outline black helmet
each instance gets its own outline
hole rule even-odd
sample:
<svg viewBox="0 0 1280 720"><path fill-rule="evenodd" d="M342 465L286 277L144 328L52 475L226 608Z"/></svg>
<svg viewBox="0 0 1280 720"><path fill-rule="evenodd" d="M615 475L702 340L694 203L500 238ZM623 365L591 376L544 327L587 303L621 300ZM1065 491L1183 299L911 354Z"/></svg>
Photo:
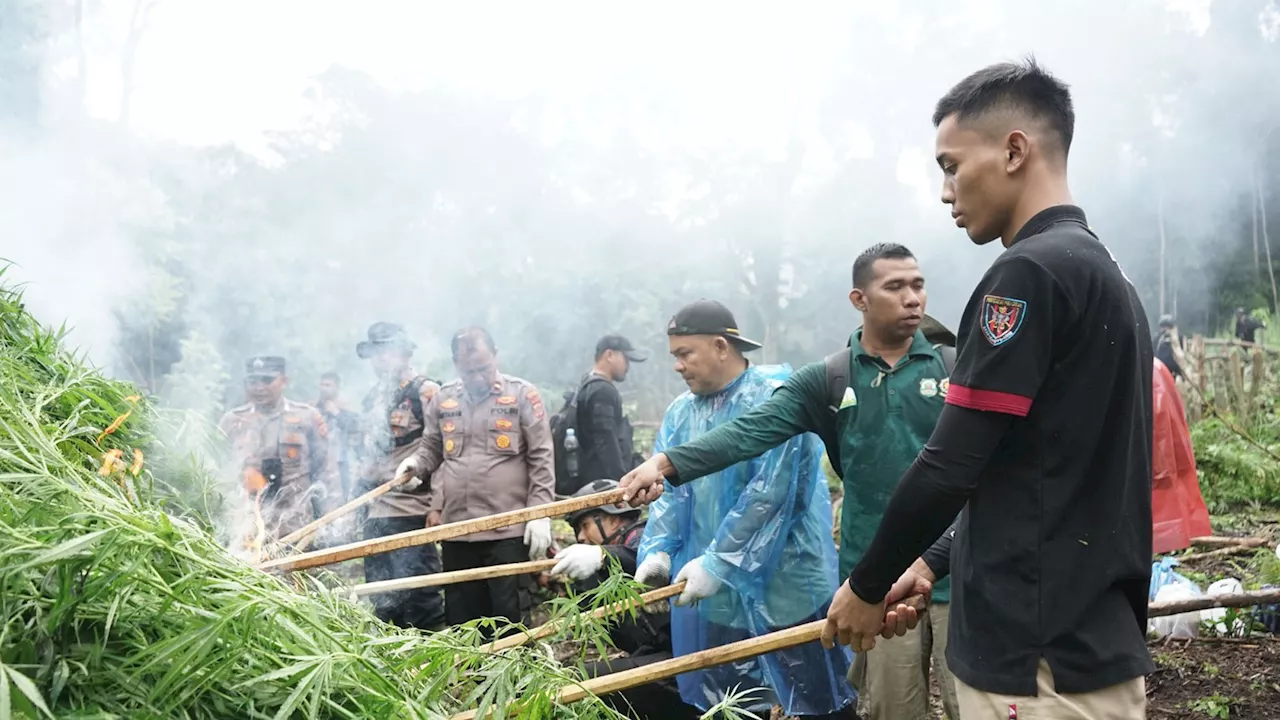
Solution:
<svg viewBox="0 0 1280 720"><path fill-rule="evenodd" d="M565 518L566 522L576 530L576 523L587 515L594 512L601 512L613 515L639 514L639 508L621 507L615 504L585 509L569 513ZM588 483L573 494L571 498L578 498L618 489L618 482L610 479L600 479Z"/></svg>

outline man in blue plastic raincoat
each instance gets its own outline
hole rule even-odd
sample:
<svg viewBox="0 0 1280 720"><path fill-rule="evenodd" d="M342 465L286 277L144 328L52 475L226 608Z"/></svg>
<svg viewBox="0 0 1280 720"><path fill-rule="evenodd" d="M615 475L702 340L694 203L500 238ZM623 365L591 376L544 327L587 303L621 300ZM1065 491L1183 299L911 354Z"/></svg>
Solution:
<svg viewBox="0 0 1280 720"><path fill-rule="evenodd" d="M687 585L672 609L671 630L674 655L680 656L823 618L838 582L831 502L820 462L821 443L815 435L804 433L756 458L669 490L650 506L650 515L639 550L638 580L653 585L667 584L673 568ZM668 334L676 368L690 388L668 406L655 446L655 453L688 441L763 404L790 374L789 366L751 366L742 353L761 346L742 337L729 310L717 302L701 300L681 309L669 323ZM788 716L854 718L855 693L845 680L852 657L840 646L827 651L816 641L801 646L680 675L677 680L683 700L705 711L736 691L756 690L747 708L768 713L770 705L779 704Z"/></svg>

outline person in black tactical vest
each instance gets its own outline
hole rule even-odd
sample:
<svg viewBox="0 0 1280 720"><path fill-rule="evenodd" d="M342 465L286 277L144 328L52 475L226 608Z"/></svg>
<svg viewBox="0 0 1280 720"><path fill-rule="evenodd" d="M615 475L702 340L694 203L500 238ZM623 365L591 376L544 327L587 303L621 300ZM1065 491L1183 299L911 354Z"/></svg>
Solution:
<svg viewBox="0 0 1280 720"><path fill-rule="evenodd" d="M634 576L637 565L637 550L645 528L640 509L611 505L572 513L565 517L579 541L556 554L558 562L550 574L568 576L576 592L585 592L598 586L610 573L609 557L617 561L621 573ZM631 669L672 658L670 615L665 602L658 604L662 612L637 612L634 617L627 616L611 629L610 636L615 646L627 653L627 657L587 663L585 667L588 678ZM698 718L699 713L681 700L675 680L664 680L646 684L620 693L603 696L605 702L628 717L662 719ZM619 485L612 479L601 479L586 484L573 497L580 497L616 489Z"/></svg>
<svg viewBox="0 0 1280 720"><path fill-rule="evenodd" d="M622 400L615 384L625 380L631 364L646 361L648 354L635 348L627 338L614 334L602 337L597 343L593 367L582 379L575 394L568 398L565 407L553 418L552 426L556 455L556 494L562 496L572 495L588 482L599 479L617 480L634 466L633 434L622 410ZM573 430L578 446L576 451L566 445L568 430ZM576 468L565 456L577 452Z"/></svg>
<svg viewBox="0 0 1280 720"><path fill-rule="evenodd" d="M368 329L368 340L357 345L357 356L371 361L378 381L363 402L364 418L360 481L357 492L366 492L392 479L400 462L415 453L423 431L423 408L439 389L439 384L417 374L410 365L414 345L400 325L379 321ZM416 478L379 498L370 505L364 528L364 538L380 537L426 528L428 484ZM400 626L435 630L446 626L442 592L437 588L418 588L373 595L375 613L379 618ZM441 558L434 543L365 557L364 564L366 581L371 582L438 572L442 570Z"/></svg>

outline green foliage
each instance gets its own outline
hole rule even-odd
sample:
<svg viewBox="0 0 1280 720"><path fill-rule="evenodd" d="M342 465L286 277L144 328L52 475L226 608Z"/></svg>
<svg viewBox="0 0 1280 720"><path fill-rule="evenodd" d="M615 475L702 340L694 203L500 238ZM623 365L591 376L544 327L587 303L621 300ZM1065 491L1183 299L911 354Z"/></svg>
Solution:
<svg viewBox="0 0 1280 720"><path fill-rule="evenodd" d="M1253 508L1280 506L1280 463L1248 442L1219 419L1211 417L1192 425L1191 431L1202 493L1211 513L1218 514L1240 507ZM1272 437L1253 435L1255 439L1279 451L1280 445ZM1270 430L1265 425L1257 429Z"/></svg>
<svg viewBox="0 0 1280 720"><path fill-rule="evenodd" d="M550 693L581 675L556 663L543 645L492 654L481 652L480 621L431 635L397 629L376 620L366 608L328 590L329 575L295 576L287 582L244 565L157 493L155 469L134 471L124 465L98 469L103 453L118 450L128 460L133 449L153 446L148 427L157 419L143 400L132 400L133 386L101 378L59 347L58 335L39 327L14 293L0 288L0 557L0 717L259 718L439 718L468 708L500 706L518 698L526 702L524 717L617 718L595 699L553 708ZM635 590L615 580L597 603Z"/></svg>
<svg viewBox="0 0 1280 720"><path fill-rule="evenodd" d="M1216 693L1213 695L1199 698L1188 703L1189 710L1220 720L1228 720L1230 716L1230 706L1236 700Z"/></svg>

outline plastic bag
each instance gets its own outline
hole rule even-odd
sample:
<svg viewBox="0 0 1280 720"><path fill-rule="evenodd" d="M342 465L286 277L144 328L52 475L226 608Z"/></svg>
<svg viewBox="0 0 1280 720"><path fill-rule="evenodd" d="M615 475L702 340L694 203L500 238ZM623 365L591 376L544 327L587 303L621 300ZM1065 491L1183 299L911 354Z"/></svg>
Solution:
<svg viewBox="0 0 1280 720"><path fill-rule="evenodd" d="M1228 610L1224 608L1212 608L1201 611L1201 621L1213 623L1216 633L1223 636L1243 636L1247 627L1248 617L1235 617L1229 631L1224 621L1228 614ZM1211 584L1206 592L1208 596L1235 594L1244 592L1242 584L1237 578L1225 578ZM1237 614L1243 613L1247 615L1252 612L1248 608L1235 610Z"/></svg>
<svg viewBox="0 0 1280 720"><path fill-rule="evenodd" d="M1198 636L1201 617L1201 611L1192 611L1170 616L1150 618L1149 623L1149 632L1160 638L1171 636L1175 638L1194 638ZM1173 582L1160 588L1154 601L1161 602L1189 599L1203 595L1197 586L1189 582Z"/></svg>

